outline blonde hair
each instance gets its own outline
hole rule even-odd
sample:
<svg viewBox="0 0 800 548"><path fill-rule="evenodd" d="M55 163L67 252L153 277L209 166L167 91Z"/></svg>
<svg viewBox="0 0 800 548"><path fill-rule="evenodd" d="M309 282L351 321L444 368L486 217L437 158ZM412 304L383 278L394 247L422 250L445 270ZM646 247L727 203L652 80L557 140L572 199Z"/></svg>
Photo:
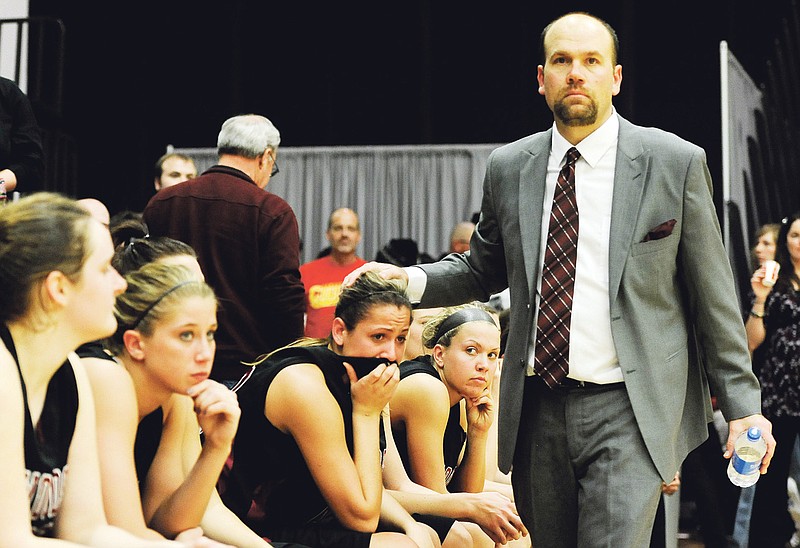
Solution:
<svg viewBox="0 0 800 548"><path fill-rule="evenodd" d="M499 329L496 318L497 313L493 308L478 302L474 302L462 305L447 307L427 322L424 327L421 335L423 346L428 349L432 349L438 344L448 348L463 325L473 321L489 321ZM448 327L446 323L448 319L463 311L471 312L458 318L453 327ZM442 328L447 329L442 332Z"/></svg>
<svg viewBox="0 0 800 548"><path fill-rule="evenodd" d="M123 338L125 331L134 329L147 336L152 335L158 321L181 305L187 299L196 296L216 300L214 292L210 286L200 279L189 268L179 265L155 262L144 265L140 268L129 273L125 277L128 285L126 291L117 297L115 311L118 324L117 331L106 344L115 353L121 352L124 347Z"/></svg>

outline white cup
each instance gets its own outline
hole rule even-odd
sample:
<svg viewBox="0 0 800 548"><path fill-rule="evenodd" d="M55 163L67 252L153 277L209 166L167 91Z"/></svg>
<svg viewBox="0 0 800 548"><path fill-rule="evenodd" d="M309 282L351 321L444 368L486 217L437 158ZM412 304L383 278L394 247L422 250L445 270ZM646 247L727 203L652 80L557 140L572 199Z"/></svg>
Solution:
<svg viewBox="0 0 800 548"><path fill-rule="evenodd" d="M769 260L764 262L765 275L762 281L762 284L767 287L772 287L777 280L780 268L780 264L773 260Z"/></svg>

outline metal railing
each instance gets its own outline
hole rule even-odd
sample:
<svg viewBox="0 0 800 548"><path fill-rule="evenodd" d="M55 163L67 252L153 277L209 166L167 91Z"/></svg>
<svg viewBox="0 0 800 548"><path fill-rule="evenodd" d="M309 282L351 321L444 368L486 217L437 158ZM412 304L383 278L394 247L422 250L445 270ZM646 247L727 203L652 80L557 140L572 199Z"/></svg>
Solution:
<svg viewBox="0 0 800 548"><path fill-rule="evenodd" d="M0 42L5 34L14 36L12 52L13 74L12 79L19 84L23 76L23 56L25 52L23 40L27 37L27 94L34 108L45 110L48 116L62 117L65 42L66 28L60 19L45 17L30 17L22 19L0 19ZM1 56L7 52L0 52Z"/></svg>

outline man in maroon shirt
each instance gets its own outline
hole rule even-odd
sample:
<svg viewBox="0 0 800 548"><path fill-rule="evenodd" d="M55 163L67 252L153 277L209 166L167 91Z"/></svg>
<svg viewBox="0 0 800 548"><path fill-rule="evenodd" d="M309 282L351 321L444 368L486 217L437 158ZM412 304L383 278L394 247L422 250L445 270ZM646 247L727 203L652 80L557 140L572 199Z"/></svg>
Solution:
<svg viewBox="0 0 800 548"><path fill-rule="evenodd" d="M241 361L251 362L261 355L291 342L303 335L304 291L299 272L299 235L296 217L290 206L281 198L264 190L270 179L277 172L276 155L281 135L271 122L263 116L249 114L232 117L223 124L218 139L218 163L196 178L161 190L152 197L144 211L144 218L152 236L167 236L186 242L194 248L207 281L215 290L220 302L216 357L211 377L232 386L248 369Z"/></svg>

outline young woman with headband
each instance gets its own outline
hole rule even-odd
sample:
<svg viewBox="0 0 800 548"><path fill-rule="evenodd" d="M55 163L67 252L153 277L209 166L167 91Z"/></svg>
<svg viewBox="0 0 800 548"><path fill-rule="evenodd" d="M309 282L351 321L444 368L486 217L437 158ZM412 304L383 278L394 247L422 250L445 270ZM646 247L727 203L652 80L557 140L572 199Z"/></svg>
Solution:
<svg viewBox="0 0 800 548"><path fill-rule="evenodd" d="M491 481L487 471L487 485L483 492L449 492L441 493L415 483L409 476L392 435L391 420L390 416L384 416L387 444L387 449L384 464L384 485L409 512L456 518L470 537L467 541L476 547L494 547L495 543L504 545L510 542L517 548L531 544L514 504L510 484L501 484ZM406 342L404 360L425 360L424 356L432 352L423 346L422 334L426 324L442 312L443 308L418 309L413 310L413 318ZM488 468L490 452L497 450L496 431L490 430L486 446ZM453 544L460 547L469 545L462 540ZM492 384L495 402L494 390L497 384L496 380ZM450 539L446 538L443 546L447 545ZM390 415L395 411L390 408ZM496 428L493 420L492 429ZM401 372L404 366L400 363Z"/></svg>
<svg viewBox="0 0 800 548"><path fill-rule="evenodd" d="M102 470L105 478L112 479L103 490L110 521L142 537L161 536L174 537L198 547L230 545L261 548L269 546L268 542L254 533L223 505L216 490L216 483L228 454L240 417L235 395L222 385L208 379L214 356L217 304L215 295L199 274L199 267L192 268L169 261L176 256L167 255L127 273L128 290L117 298L116 313L119 325L116 334L106 344L119 364L99 359L85 359L98 403L98 423ZM201 446L200 437L201 427L205 438Z"/></svg>
<svg viewBox="0 0 800 548"><path fill-rule="evenodd" d="M174 546L173 541L139 539L120 528L109 526L104 513L98 459L93 398L84 368L72 351L81 344L113 334L116 324L113 313L114 297L125 289L125 282L110 265L113 249L108 230L75 201L54 193L35 193L0 210L0 336L0 415L0 438L4 440L0 454L0 545L5 546L163 546Z"/></svg>
<svg viewBox="0 0 800 548"><path fill-rule="evenodd" d="M167 237L147 237L142 226L140 232L131 232L132 236L125 241L117 245L111 263L112 267L123 276L137 269L146 264L157 261L166 264L182 265L190 269L200 280L204 279L194 249L186 243ZM82 359L98 358L104 361L112 358L105 348L106 340L97 340L82 345L75 351Z"/></svg>
<svg viewBox="0 0 800 548"><path fill-rule="evenodd" d="M486 466L486 444L494 413L494 403L491 397L490 387L500 353L500 330L494 318L481 304L470 304L445 309L427 322L423 330L423 343L432 353L401 363L400 384L390 403L393 435L405 467L413 481L440 493L464 491L479 492L484 489Z"/></svg>

